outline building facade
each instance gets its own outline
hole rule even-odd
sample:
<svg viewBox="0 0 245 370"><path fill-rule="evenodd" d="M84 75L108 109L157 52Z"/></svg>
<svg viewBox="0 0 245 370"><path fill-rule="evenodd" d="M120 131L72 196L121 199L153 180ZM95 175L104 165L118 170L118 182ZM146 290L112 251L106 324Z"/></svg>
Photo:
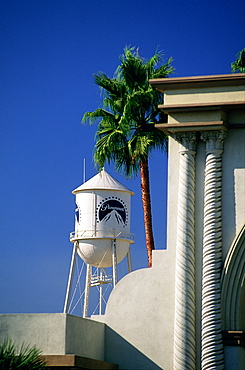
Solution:
<svg viewBox="0 0 245 370"><path fill-rule="evenodd" d="M127 275L117 284L108 301L105 315L84 319L62 314L38 316L32 318L32 324L22 325L22 321L28 321L25 315L0 315L0 341L8 335L18 339L25 337L42 349L45 355L67 355L71 353L117 364L119 369L163 370L212 369L241 370L245 368L245 217L245 74L175 78L151 80L151 84L164 93L164 100L160 108L168 114L168 122L157 126L169 134L168 196L167 241L166 249L153 251L153 268L137 270ZM53 331L45 330L45 325L59 326L59 330ZM35 325L35 336L32 329Z"/></svg>

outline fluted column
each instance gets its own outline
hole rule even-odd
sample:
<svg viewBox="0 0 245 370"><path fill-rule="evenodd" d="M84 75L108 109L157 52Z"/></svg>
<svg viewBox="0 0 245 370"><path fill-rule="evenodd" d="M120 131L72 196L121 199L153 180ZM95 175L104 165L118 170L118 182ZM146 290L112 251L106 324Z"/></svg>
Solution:
<svg viewBox="0 0 245 370"><path fill-rule="evenodd" d="M175 133L174 137L180 144L179 184L178 197L177 241L176 250L176 265L175 288L175 311L174 334L174 370L196 370L195 355L195 264L194 241L194 208L195 186L195 158L196 136L194 132Z"/></svg>
<svg viewBox="0 0 245 370"><path fill-rule="evenodd" d="M202 356L202 370L215 370L224 369L223 350L221 327L220 283L222 260L222 230L221 205L222 160L223 144L225 137L225 132L221 131L202 132L201 138L206 142L205 188L204 186L204 219L203 242L203 262L202 285Z"/></svg>

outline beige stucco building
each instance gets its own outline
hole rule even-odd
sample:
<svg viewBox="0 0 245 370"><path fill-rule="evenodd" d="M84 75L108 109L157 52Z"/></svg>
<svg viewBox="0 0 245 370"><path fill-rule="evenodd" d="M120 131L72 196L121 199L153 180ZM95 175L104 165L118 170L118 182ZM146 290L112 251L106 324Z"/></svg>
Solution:
<svg viewBox="0 0 245 370"><path fill-rule="evenodd" d="M64 314L0 315L0 342L8 335L17 340L24 340L41 348L45 355L60 355L51 361L61 361L70 354L108 362L96 363L97 368L113 368L113 363L118 364L119 369L163 370L212 369L241 370L245 368L245 214L245 74L175 78L153 80L149 82L164 93L164 103L160 108L168 114L168 122L157 127L169 134L167 250L153 251L153 267L132 272L118 282L109 299L105 315L84 319Z"/></svg>

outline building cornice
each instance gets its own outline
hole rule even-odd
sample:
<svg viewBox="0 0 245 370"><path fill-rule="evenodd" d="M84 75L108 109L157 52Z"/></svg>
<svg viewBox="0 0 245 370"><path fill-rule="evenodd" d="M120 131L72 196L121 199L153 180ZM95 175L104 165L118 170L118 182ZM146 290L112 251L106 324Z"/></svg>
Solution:
<svg viewBox="0 0 245 370"><path fill-rule="evenodd" d="M245 109L245 99L244 101L224 102L204 103L194 104L187 104L163 105L165 104L158 105L159 109L163 110L166 113L178 112L181 111L181 112L188 111L198 111L203 110L201 111L210 110L222 110L228 112L232 110L238 110Z"/></svg>
<svg viewBox="0 0 245 370"><path fill-rule="evenodd" d="M245 85L245 73L232 74L216 75L198 76L184 77L168 78L150 79L149 83L160 91L163 92L167 90L180 89L186 89L202 87L213 87L232 86Z"/></svg>
<svg viewBox="0 0 245 370"><path fill-rule="evenodd" d="M222 121L213 121L211 122L192 122L176 123L168 124L170 123L162 124L156 124L155 127L164 132L169 133L179 132L196 131L216 130L220 130L227 131L227 125Z"/></svg>

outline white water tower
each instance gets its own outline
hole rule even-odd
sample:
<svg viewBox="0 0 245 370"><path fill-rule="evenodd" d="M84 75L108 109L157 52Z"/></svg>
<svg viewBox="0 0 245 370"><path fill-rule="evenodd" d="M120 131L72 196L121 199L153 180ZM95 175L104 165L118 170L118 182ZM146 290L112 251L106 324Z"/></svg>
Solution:
<svg viewBox="0 0 245 370"><path fill-rule="evenodd" d="M86 274L85 289L83 309L83 317L87 317L88 313L89 295L91 286L100 286L100 308L102 303L102 289L103 285L112 281L114 287L117 282L117 264L127 257L128 263L128 270L131 271L130 245L134 242L133 234L130 233L130 215L131 197L134 193L114 179L104 169L101 172L71 192L76 195L75 231L70 234L70 240L74 245L73 253L68 283L64 312L67 313L71 292L71 288L75 264L75 260L77 255L86 263L87 269ZM111 280L106 274L105 269L112 266L113 271ZM97 272L95 275L91 272L93 267L97 267Z"/></svg>

